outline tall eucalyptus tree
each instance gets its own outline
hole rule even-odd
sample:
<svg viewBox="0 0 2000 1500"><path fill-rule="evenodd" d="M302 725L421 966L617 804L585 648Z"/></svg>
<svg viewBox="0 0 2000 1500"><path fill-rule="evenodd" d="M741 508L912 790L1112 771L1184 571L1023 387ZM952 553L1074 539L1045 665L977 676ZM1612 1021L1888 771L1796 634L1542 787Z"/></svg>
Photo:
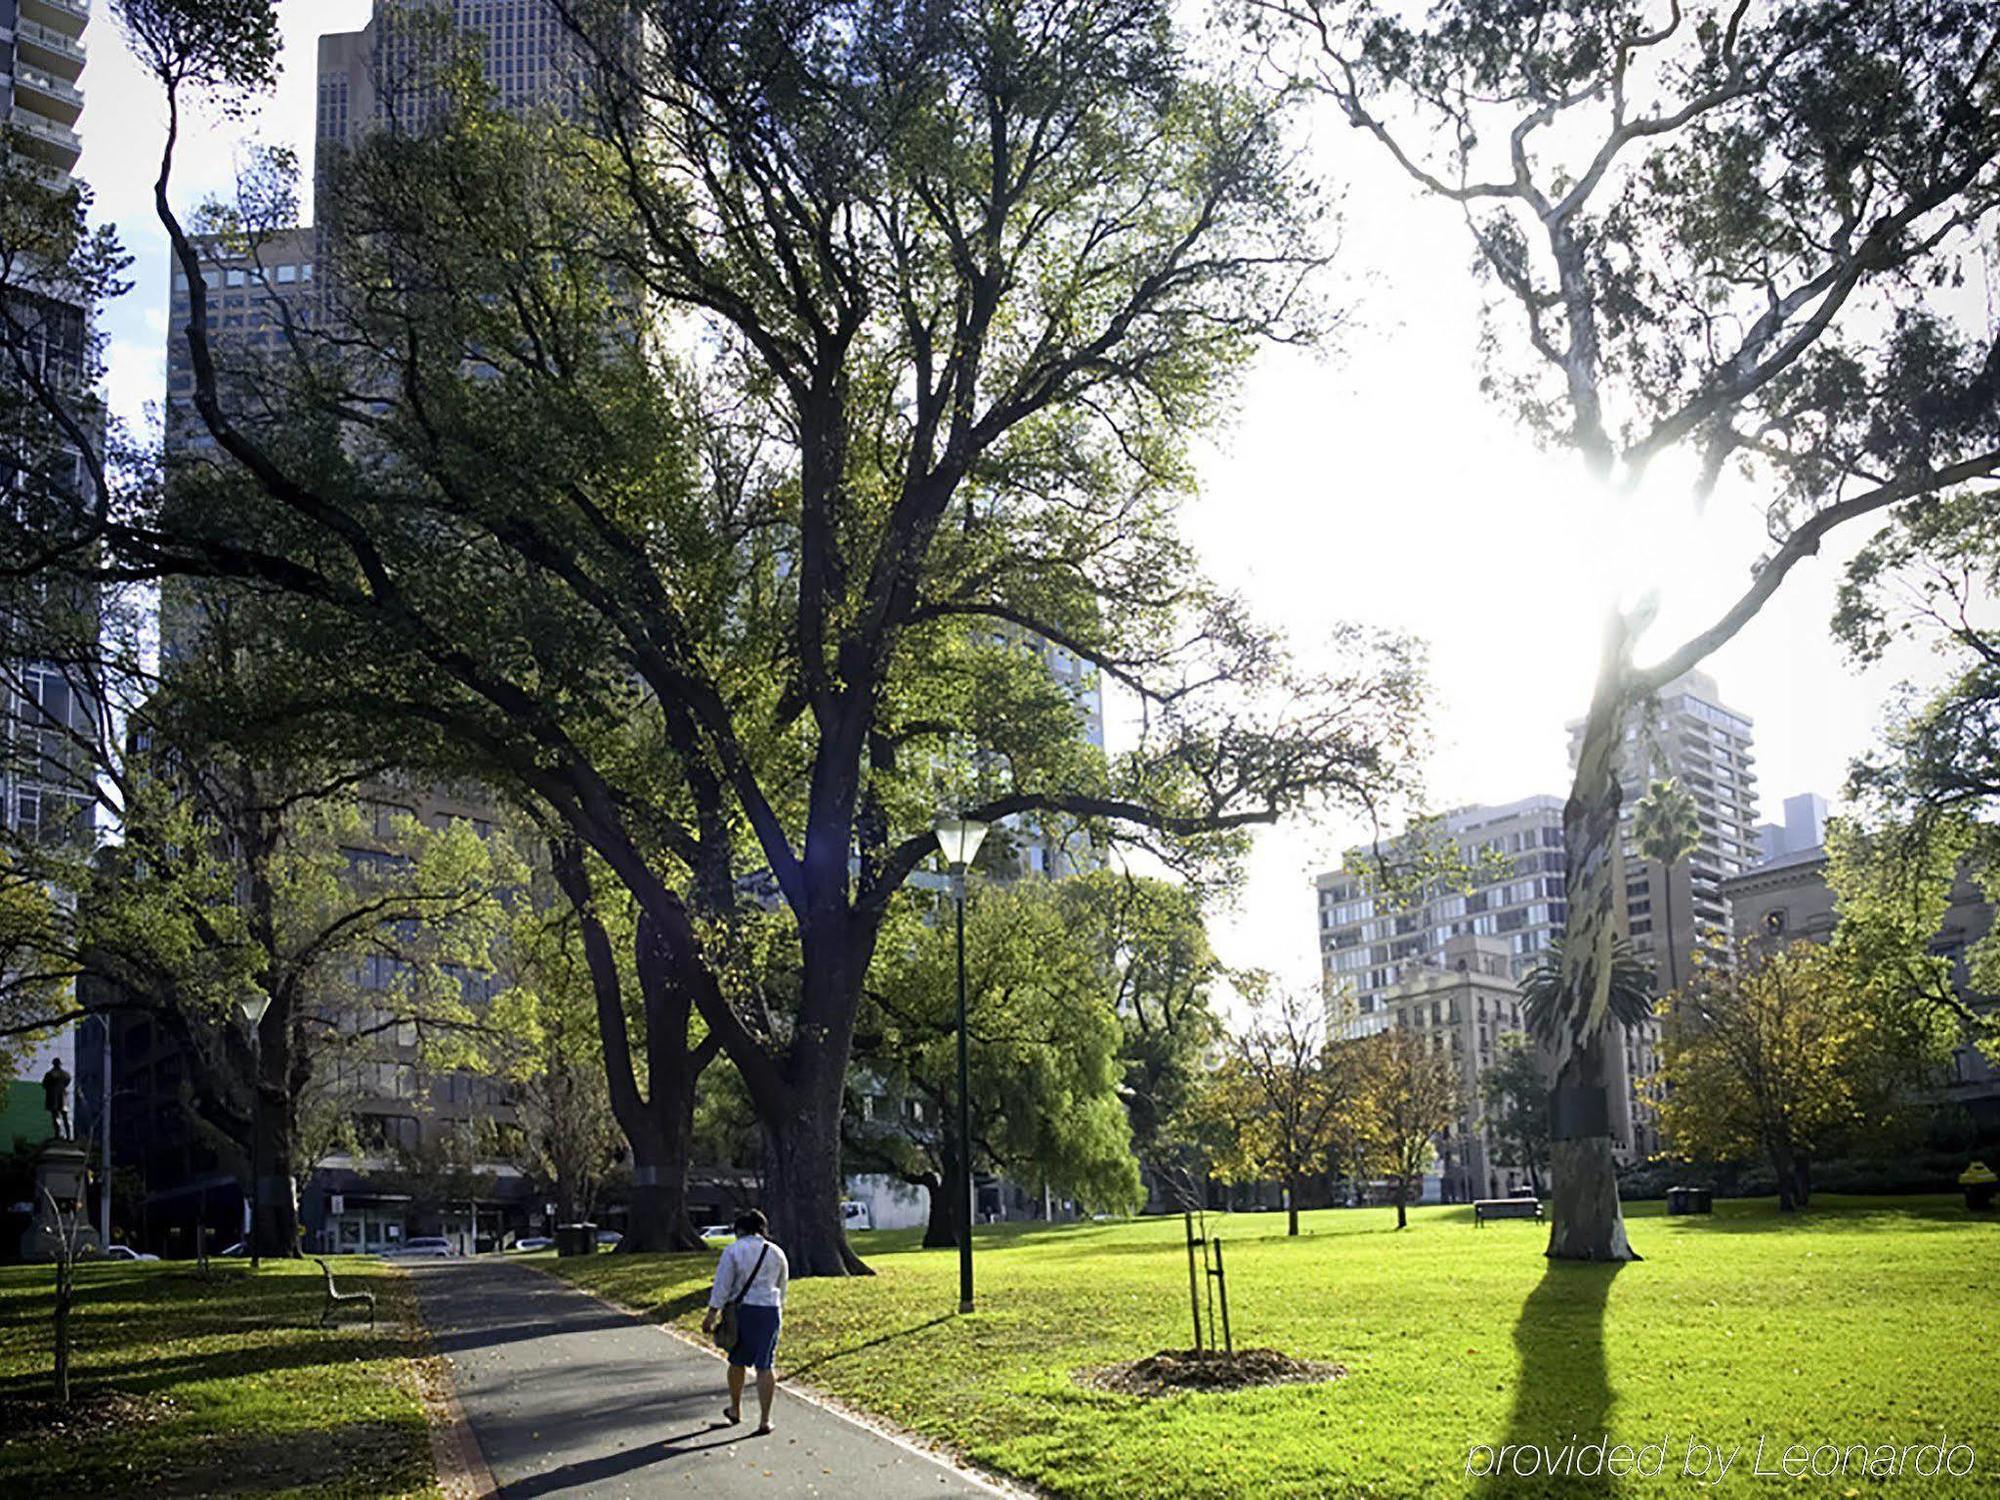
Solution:
<svg viewBox="0 0 2000 1500"><path fill-rule="evenodd" d="M1696 509L1729 476L1766 504L1769 542L1733 603L1650 661L1639 653L1657 598L1602 599L1593 579L1568 579L1579 612L1600 622L1599 664L1565 817L1569 923L1554 1116L1552 1257L1620 1260L1632 1255L1617 1202L1607 1097L1616 1047L1613 950L1622 920L1615 874L1624 730L1650 696L1738 634L1837 526L1916 500L1953 493L2000 472L2000 351L1986 317L1951 295L1964 263L1994 241L2000 202L2000 10L1976 0L1799 0L1445 0L1421 12L1365 0L1257 0L1261 30L1370 145L1464 223L1475 264L1490 286L1488 383L1540 440L1576 454L1596 500L1605 555L1650 547L1638 493L1683 473Z"/></svg>

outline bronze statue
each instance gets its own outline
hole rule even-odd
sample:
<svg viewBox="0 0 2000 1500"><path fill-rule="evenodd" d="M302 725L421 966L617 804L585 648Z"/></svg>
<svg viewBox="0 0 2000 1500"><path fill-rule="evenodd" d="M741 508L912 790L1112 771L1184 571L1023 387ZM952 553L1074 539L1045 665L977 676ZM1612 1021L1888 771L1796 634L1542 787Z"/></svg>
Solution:
<svg viewBox="0 0 2000 1500"><path fill-rule="evenodd" d="M58 1058L52 1064L42 1081L46 1110L51 1118L53 1134L58 1138L68 1138L73 1134L67 1098L71 1077Z"/></svg>

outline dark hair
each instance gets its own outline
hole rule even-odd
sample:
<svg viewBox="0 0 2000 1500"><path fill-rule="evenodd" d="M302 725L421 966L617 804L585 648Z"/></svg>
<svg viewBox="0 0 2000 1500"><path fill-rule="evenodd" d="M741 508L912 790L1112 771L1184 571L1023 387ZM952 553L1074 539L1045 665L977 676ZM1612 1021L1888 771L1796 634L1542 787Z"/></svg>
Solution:
<svg viewBox="0 0 2000 1500"><path fill-rule="evenodd" d="M747 1209L735 1218L733 1228L738 1235L764 1235L768 1228L768 1221L764 1213L756 1209Z"/></svg>

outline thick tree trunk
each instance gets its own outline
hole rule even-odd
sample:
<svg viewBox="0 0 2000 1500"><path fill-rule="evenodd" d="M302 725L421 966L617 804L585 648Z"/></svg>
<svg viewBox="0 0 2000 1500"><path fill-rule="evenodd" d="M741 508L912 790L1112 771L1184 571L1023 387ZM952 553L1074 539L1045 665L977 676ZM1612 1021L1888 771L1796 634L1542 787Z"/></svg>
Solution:
<svg viewBox="0 0 2000 1500"><path fill-rule="evenodd" d="M846 1243L840 1206L843 1195L839 1148L842 1090L837 1079L830 1086L822 1079L817 1086L796 1088L789 1111L762 1120L768 1213L774 1238L786 1250L793 1276L872 1274Z"/></svg>
<svg viewBox="0 0 2000 1500"><path fill-rule="evenodd" d="M944 1178L926 1176L917 1183L928 1192L928 1214L922 1246L928 1249L948 1249L957 1247L959 1214L956 1205L959 1194L946 1189ZM957 1181L955 1173L947 1173L949 1180L955 1185Z"/></svg>
<svg viewBox="0 0 2000 1500"><path fill-rule="evenodd" d="M676 981L674 956L643 913L635 931L634 960L642 994L649 1095L640 1094L633 1063L621 978L606 929L597 914L587 869L578 848L558 842L550 844L552 870L577 912L584 953L591 977L613 1113L632 1150L634 1182L627 1232L618 1249L624 1252L700 1250L703 1243L686 1209L686 1181L692 1137L695 1083L717 1048L712 1038L693 1050L687 1046L690 992Z"/></svg>
<svg viewBox="0 0 2000 1500"><path fill-rule="evenodd" d="M1772 1148L1770 1156L1775 1175L1779 1210L1788 1213L1805 1209L1810 1204L1810 1159L1786 1145Z"/></svg>
<svg viewBox="0 0 2000 1500"><path fill-rule="evenodd" d="M1552 1110L1557 1122L1551 1162L1552 1185L1551 1234L1546 1253L1550 1258L1591 1261L1639 1260L1627 1237L1618 1194L1613 1143L1607 1128L1590 1128L1588 1133L1563 1136L1564 1107L1558 1105ZM1558 1076L1557 1090L1603 1101L1597 1108L1608 1117L1607 1081L1615 1028L1609 1028L1580 1050Z"/></svg>
<svg viewBox="0 0 2000 1500"><path fill-rule="evenodd" d="M1294 1176L1287 1180L1286 1191L1288 1218L1287 1234L1294 1237L1299 1234L1299 1179Z"/></svg>
<svg viewBox="0 0 2000 1500"><path fill-rule="evenodd" d="M672 1099L662 1100L657 1092L645 1107L646 1125L627 1134L633 1151L633 1187L625 1234L617 1249L622 1253L701 1250L704 1244L688 1212L686 1187L692 1135L692 1094L687 1090L685 1110L674 1110Z"/></svg>
<svg viewBox="0 0 2000 1500"><path fill-rule="evenodd" d="M1568 911L1563 954L1563 1003L1559 1035L1552 1039L1559 1062L1551 1102L1553 1195L1549 1258L1613 1262L1638 1259L1627 1239L1619 1201L1610 1125L1610 1087L1614 1050L1622 1041L1620 1024L1607 1013L1614 949L1624 925L1620 814L1625 678L1629 649L1626 621L1615 616L1608 625L1600 674L1578 752L1572 790L1564 811L1565 883Z"/></svg>
<svg viewBox="0 0 2000 1500"><path fill-rule="evenodd" d="M298 1257L302 1254L296 1184L296 1119L291 1097L279 1089L262 1088L262 1129L253 1152L252 1170L256 1180L252 1231L257 1252L262 1257Z"/></svg>
<svg viewBox="0 0 2000 1500"><path fill-rule="evenodd" d="M1397 1227L1399 1231L1407 1227L1407 1179L1399 1179L1396 1191Z"/></svg>

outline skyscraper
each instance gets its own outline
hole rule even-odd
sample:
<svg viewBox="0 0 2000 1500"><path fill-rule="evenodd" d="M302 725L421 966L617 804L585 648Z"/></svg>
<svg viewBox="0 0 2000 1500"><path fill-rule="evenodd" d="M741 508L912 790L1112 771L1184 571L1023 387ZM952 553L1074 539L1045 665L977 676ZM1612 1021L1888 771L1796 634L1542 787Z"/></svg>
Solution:
<svg viewBox="0 0 2000 1500"><path fill-rule="evenodd" d="M0 0L0 120L10 172L24 172L51 190L67 190L82 150L76 126L84 103L80 82L86 54L82 36L89 18L88 0ZM79 697L75 675L55 662L10 660L0 694L0 827L35 837L56 836L88 802L57 772L62 753L55 743L90 707ZM63 295L35 266L10 268L5 336L10 355L32 362L58 389L82 390L90 311ZM9 433L9 461L0 462L0 493L43 485L74 490L81 482L80 456L23 402L21 427Z"/></svg>
<svg viewBox="0 0 2000 1500"><path fill-rule="evenodd" d="M68 189L83 149L77 127L83 106L84 33L90 17L88 0L0 0L0 131L10 173L24 173L53 191ZM68 733L94 716L90 698L79 690L78 674L58 661L13 657L0 670L0 828L10 837L38 839L80 835L88 830L91 800L76 778L66 775ZM90 310L51 290L33 267L14 267L4 326L8 361L21 355L40 367L58 387L79 388L82 384ZM61 442L50 443L22 402L23 426L9 425L9 460L0 462L0 495L38 484L76 486L80 456ZM39 1077L55 1059L73 1075L79 1074L75 1030L67 1028L23 1059L3 1107L20 1100L10 1117L41 1128ZM0 383L0 402L19 400Z"/></svg>

